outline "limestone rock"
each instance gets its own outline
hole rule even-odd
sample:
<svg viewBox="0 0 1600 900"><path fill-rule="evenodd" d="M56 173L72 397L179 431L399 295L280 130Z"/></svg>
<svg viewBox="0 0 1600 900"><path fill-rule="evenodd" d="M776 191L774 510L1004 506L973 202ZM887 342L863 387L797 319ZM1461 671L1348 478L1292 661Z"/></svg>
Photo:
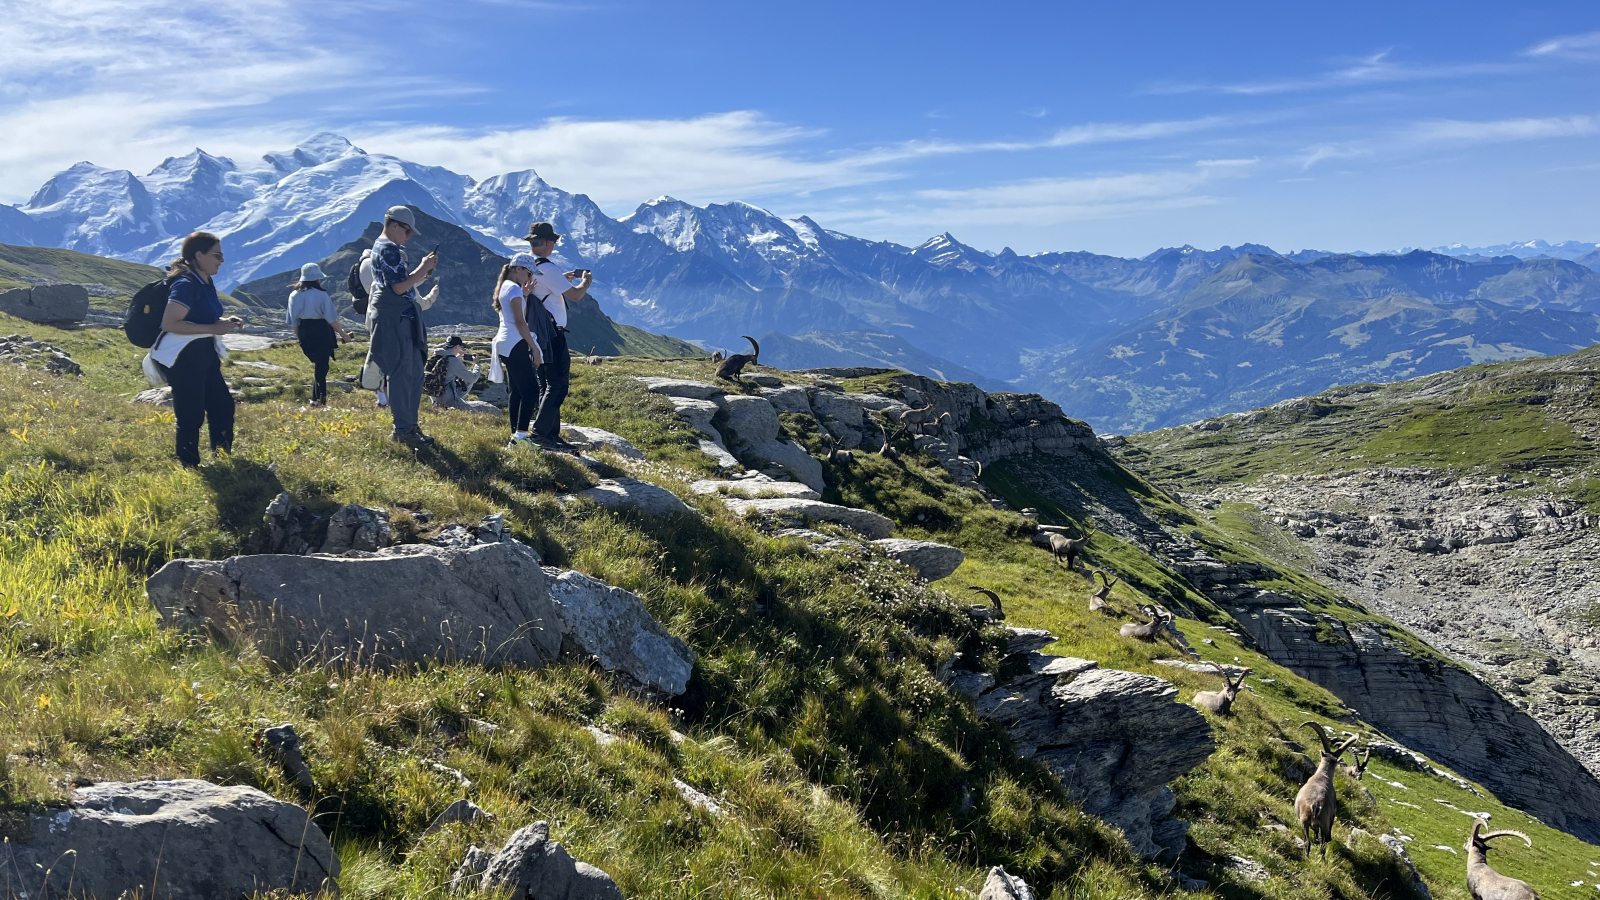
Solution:
<svg viewBox="0 0 1600 900"><path fill-rule="evenodd" d="M469 846L468 850L449 881L450 893L454 895L462 894L476 889L493 856L474 844Z"/></svg>
<svg viewBox="0 0 1600 900"><path fill-rule="evenodd" d="M724 389L712 384L697 381L657 377L639 377L636 379L643 384L648 391L666 396L702 400L710 400L724 393Z"/></svg>
<svg viewBox="0 0 1600 900"><path fill-rule="evenodd" d="M794 498L753 499L748 500L730 498L724 501L731 510L744 517L762 516L799 519L812 522L835 522L846 526L874 540L890 536L893 526L892 521L875 512L830 504L819 501Z"/></svg>
<svg viewBox="0 0 1600 900"><path fill-rule="evenodd" d="M1384 834L1379 837L1379 841L1395 856L1410 875L1413 891L1424 900L1431 900L1431 892L1421 877L1404 844L1399 838L1391 834Z"/></svg>
<svg viewBox="0 0 1600 900"><path fill-rule="evenodd" d="M726 423L723 427L723 432L729 446L737 452L741 447L777 441L780 423L772 403L762 396L730 395L723 398L722 407L726 414Z"/></svg>
<svg viewBox="0 0 1600 900"><path fill-rule="evenodd" d="M842 538L803 528L784 528L775 532L773 536L779 538L795 538L803 540L809 543L816 549L825 551L862 550L866 548L862 542Z"/></svg>
<svg viewBox="0 0 1600 900"><path fill-rule="evenodd" d="M734 468L739 465L737 460L729 453L722 436L713 424L713 419L721 408L715 403L708 400L678 397L670 397L679 417L704 435L699 445L701 450L711 456L724 468Z"/></svg>
<svg viewBox="0 0 1600 900"><path fill-rule="evenodd" d="M421 836L426 837L450 824L459 823L473 823L481 821L492 821L496 818L468 799L462 798L453 802L435 818L424 831Z"/></svg>
<svg viewBox="0 0 1600 900"><path fill-rule="evenodd" d="M741 447L740 453L759 462L765 462L779 470L781 474L786 474L804 483L819 494L826 488L821 462L795 443L783 440L775 440Z"/></svg>
<svg viewBox="0 0 1600 900"><path fill-rule="evenodd" d="M806 388L795 385L784 385L779 387L764 388L760 392L778 411L799 414L811 414L812 410Z"/></svg>
<svg viewBox="0 0 1600 900"><path fill-rule="evenodd" d="M898 538L886 538L873 541L890 557L916 570L925 581L936 581L949 576L964 562L964 552L958 548L933 542Z"/></svg>
<svg viewBox="0 0 1600 900"><path fill-rule="evenodd" d="M699 480L690 485L691 490L700 495L734 495L747 498L770 497L790 497L812 500L820 500L820 494L807 485L801 483L776 480L760 473L752 477L729 480Z"/></svg>
<svg viewBox="0 0 1600 900"><path fill-rule="evenodd" d="M171 387L159 387L138 392L131 398L131 402L151 404L160 407L172 407Z"/></svg>
<svg viewBox="0 0 1600 900"><path fill-rule="evenodd" d="M623 896L609 875L590 865L574 860L559 843L549 840L549 823L541 821L518 830L488 864L481 877L482 890L502 893L509 900L623 900Z"/></svg>
<svg viewBox="0 0 1600 900"><path fill-rule="evenodd" d="M725 814L723 808L716 801L687 783L674 777L673 782L681 798L687 803L692 806L705 811L715 817L720 818Z"/></svg>
<svg viewBox="0 0 1600 900"><path fill-rule="evenodd" d="M636 508L649 515L662 516L677 514L699 515L696 511L673 493L657 485L631 478L602 479L597 485L567 497L587 499L609 509Z"/></svg>
<svg viewBox="0 0 1600 900"><path fill-rule="evenodd" d="M811 405L818 421L826 431L839 440L839 446L844 449L854 449L862 446L864 412L861 404L849 395L825 390L812 390L810 397Z"/></svg>
<svg viewBox="0 0 1600 900"><path fill-rule="evenodd" d="M271 750L285 770L297 784L306 789L314 791L316 786L313 776L304 759L300 738L291 723L284 723L267 729L263 733L263 741Z"/></svg>
<svg viewBox="0 0 1600 900"><path fill-rule="evenodd" d="M326 554L337 554L353 550L367 552L372 552L389 545L392 539L392 531L388 511L354 504L349 504L334 513L329 521L327 537L319 551Z"/></svg>
<svg viewBox="0 0 1600 900"><path fill-rule="evenodd" d="M509 389L506 383L491 383L484 384L480 382L482 386L479 390L477 396L479 401L490 404L500 409L508 408L509 404Z"/></svg>
<svg viewBox="0 0 1600 900"><path fill-rule="evenodd" d="M0 294L0 312L38 323L58 325L75 324L83 321L89 310L89 293L82 285L70 284L50 284L12 290Z"/></svg>
<svg viewBox="0 0 1600 900"><path fill-rule="evenodd" d="M1020 877L1009 875L1002 866L994 866L989 872L984 886L978 896L978 900L1033 900L1033 894L1027 884Z"/></svg>
<svg viewBox="0 0 1600 900"><path fill-rule="evenodd" d="M563 438L573 443L589 445L591 448L608 447L622 457L632 459L645 459L645 454L627 440L611 432L598 428L562 424L561 429Z"/></svg>
<svg viewBox="0 0 1600 900"><path fill-rule="evenodd" d="M341 869L338 856L306 810L246 786L221 786L198 780L100 783L75 790L70 807L28 815L31 840L8 842L0 890L6 897L43 897L47 869L58 868L50 888L65 894L67 880L61 877L62 860L76 860L71 879L73 896L115 898L126 894L158 900L203 900L246 897L277 890L296 895L316 893L331 885ZM151 878L159 863L160 877L151 890Z"/></svg>
<svg viewBox="0 0 1600 900"><path fill-rule="evenodd" d="M513 540L459 549L407 544L360 556L240 556L221 561L182 559L169 562L146 583L149 596L168 626L210 633L225 641L252 641L268 658L289 666L305 661L348 660L354 665L473 660L489 665L538 666L566 654L597 658L603 666L642 685L669 693L682 693L695 654L658 624L636 595L576 573L542 569L537 553Z"/></svg>

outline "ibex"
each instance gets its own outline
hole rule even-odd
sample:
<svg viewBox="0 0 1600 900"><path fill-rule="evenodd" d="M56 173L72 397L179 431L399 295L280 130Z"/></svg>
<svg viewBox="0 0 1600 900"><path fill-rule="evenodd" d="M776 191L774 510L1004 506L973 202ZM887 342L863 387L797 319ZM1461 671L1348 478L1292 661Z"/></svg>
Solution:
<svg viewBox="0 0 1600 900"><path fill-rule="evenodd" d="M602 357L596 354L596 348L592 346L588 355L584 357L584 363L593 366L597 366L602 364Z"/></svg>
<svg viewBox="0 0 1600 900"><path fill-rule="evenodd" d="M1148 642L1152 642L1175 620L1171 613L1160 607L1141 604L1138 609L1153 620L1149 623L1127 623L1121 626L1119 633L1123 637L1129 637Z"/></svg>
<svg viewBox="0 0 1600 900"><path fill-rule="evenodd" d="M1220 691L1207 691L1197 692L1193 699L1194 705L1202 709L1217 715L1230 715L1233 703L1237 700L1245 677L1254 670L1246 666L1234 681L1223 668L1215 663L1211 663L1212 668L1224 678L1224 689Z"/></svg>
<svg viewBox="0 0 1600 900"><path fill-rule="evenodd" d="M710 360L713 364L722 362L725 358L724 354L721 350L717 350L711 355Z"/></svg>
<svg viewBox="0 0 1600 900"><path fill-rule="evenodd" d="M1509 836L1520 838L1531 848L1532 844L1531 838L1523 832L1512 830L1498 830L1480 834L1480 830L1489 824L1483 818L1475 818L1465 848L1467 852L1467 882L1471 896L1476 900L1537 900L1538 894L1530 885L1494 871L1487 863L1486 855L1489 848L1488 842L1496 837Z"/></svg>
<svg viewBox="0 0 1600 900"><path fill-rule="evenodd" d="M898 461L901 455L899 451L892 446L884 428L880 422L880 432L882 439L882 445L877 453L882 457L890 461Z"/></svg>
<svg viewBox="0 0 1600 900"><path fill-rule="evenodd" d="M1337 798L1333 775L1338 759L1360 739L1360 735L1354 735L1336 747L1331 742L1322 726L1314 721L1306 721L1301 726L1314 729L1322 742L1323 752L1318 767L1301 788L1295 797L1295 809L1305 837L1308 859L1314 836L1321 844L1321 857L1326 858L1327 845L1331 841L1337 805Z"/></svg>
<svg viewBox="0 0 1600 900"><path fill-rule="evenodd" d="M851 463L854 458L854 453L850 450L840 448L838 439L829 437L830 445L825 457L830 464L839 465L845 465Z"/></svg>
<svg viewBox="0 0 1600 900"><path fill-rule="evenodd" d="M988 617L992 620L1004 620L1005 616L1000 598L996 593L991 590L985 588L974 586L969 586L968 590L983 594L990 601L992 608L992 614Z"/></svg>
<svg viewBox="0 0 1600 900"><path fill-rule="evenodd" d="M1101 581L1101 585L1090 598L1089 607L1090 612L1100 612L1108 614L1114 613L1108 602L1108 597L1113 586L1118 583L1119 579L1107 579L1105 573L1097 570L1095 574Z"/></svg>
<svg viewBox="0 0 1600 900"><path fill-rule="evenodd" d="M714 374L716 378L733 381L741 380L742 370L746 365L758 363L759 345L753 337L743 336L752 345L754 352L750 354L732 354L727 356L717 364Z"/></svg>
<svg viewBox="0 0 1600 900"><path fill-rule="evenodd" d="M1369 763L1371 750L1355 749L1350 752L1355 764L1347 766L1341 765L1339 771L1353 780L1361 781Z"/></svg>
<svg viewBox="0 0 1600 900"><path fill-rule="evenodd" d="M902 428L919 434L923 432L923 426L935 420L939 414L935 410L935 405L931 401L923 407L901 411L897 419L898 423Z"/></svg>
<svg viewBox="0 0 1600 900"><path fill-rule="evenodd" d="M1058 565L1064 555L1068 569L1075 569L1078 555L1087 544L1094 531L1088 530L1082 538L1074 539L1057 532L1051 532L1048 536L1049 547Z"/></svg>

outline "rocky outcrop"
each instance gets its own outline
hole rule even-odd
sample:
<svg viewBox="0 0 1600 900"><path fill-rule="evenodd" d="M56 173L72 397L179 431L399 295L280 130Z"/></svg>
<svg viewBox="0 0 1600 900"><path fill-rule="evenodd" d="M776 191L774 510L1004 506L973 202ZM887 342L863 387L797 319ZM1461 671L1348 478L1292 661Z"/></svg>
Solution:
<svg viewBox="0 0 1600 900"><path fill-rule="evenodd" d="M26 816L27 839L6 842L4 866L0 868L0 892L9 897L111 898L133 896L163 900L205 900L246 897L276 892L293 895L314 894L332 888L341 868L339 858L306 810L246 786L221 786L198 780L105 783L76 789L69 806Z"/></svg>
<svg viewBox="0 0 1600 900"><path fill-rule="evenodd" d="M984 885L978 896L978 900L1033 900L1034 896L1031 890L1024 880L1016 876L1009 875L1002 866L994 866L989 872Z"/></svg>
<svg viewBox="0 0 1600 900"><path fill-rule="evenodd" d="M548 822L540 821L516 831L501 850L491 856L473 846L452 880L452 890L459 892L475 889L516 900L623 900L623 895L609 875L594 866L573 859L560 843L550 840Z"/></svg>
<svg viewBox="0 0 1600 900"><path fill-rule="evenodd" d="M738 457L745 457L778 469L819 492L824 489L821 463L792 441L779 439L780 422L775 409L764 396L727 395L719 399L726 418L722 430L731 451Z"/></svg>
<svg viewBox="0 0 1600 900"><path fill-rule="evenodd" d="M813 500L820 500L820 494L805 484L777 480L759 473L753 473L747 477L727 480L706 479L692 482L689 488L698 495L728 495L749 498L774 497L786 497Z"/></svg>
<svg viewBox="0 0 1600 900"><path fill-rule="evenodd" d="M643 460L646 455L630 442L618 435L600 428L580 426L563 423L561 427L562 438L570 442L591 449L607 448L627 459Z"/></svg>
<svg viewBox="0 0 1600 900"><path fill-rule="evenodd" d="M85 286L74 284L46 284L0 292L0 312L40 324L68 325L82 322L89 311L89 294Z"/></svg>
<svg viewBox="0 0 1600 900"><path fill-rule="evenodd" d="M647 514L656 516L681 515L699 515L696 511L676 495L662 487L632 478L601 479L595 486L571 495L565 495L562 499L585 499L610 509L635 508Z"/></svg>
<svg viewBox="0 0 1600 900"><path fill-rule="evenodd" d="M742 499L729 498L723 501L729 509L744 517L760 517L784 521L815 522L834 522L850 528L873 540L888 537L893 529L893 521L875 512L816 501L796 498Z"/></svg>
<svg viewBox="0 0 1600 900"><path fill-rule="evenodd" d="M965 558L964 552L958 548L934 542L899 538L885 538L872 542L891 558L912 568L926 581L936 581L949 576L961 565Z"/></svg>
<svg viewBox="0 0 1600 900"><path fill-rule="evenodd" d="M635 595L578 573L542 568L537 553L513 540L462 548L410 545L352 556L241 556L219 561L174 559L148 579L147 592L167 625L210 634L225 641L252 641L267 657L285 665L338 660L350 665L380 665L472 659L490 665L538 666L566 655L596 659L607 669L648 688L675 695L685 689L695 654L664 630Z"/></svg>
<svg viewBox="0 0 1600 900"><path fill-rule="evenodd" d="M57 375L82 375L82 369L67 352L46 342L34 340L31 336L13 334L0 339L0 363L9 363L30 369L36 369Z"/></svg>
<svg viewBox="0 0 1600 900"><path fill-rule="evenodd" d="M1151 858L1175 858L1185 847L1188 824L1170 817L1177 800L1167 783L1203 763L1215 749L1210 726L1199 711L1176 702L1177 688L1156 676L1099 668L1094 661L1041 654L1036 650L1055 639L1047 631L1015 629L1008 650L1025 660L1025 673L999 685L989 673L957 673L951 677L952 688L973 697L980 717L1006 726L1023 757L1038 760L1058 776L1066 790L1085 810L1122 829L1136 852Z"/></svg>

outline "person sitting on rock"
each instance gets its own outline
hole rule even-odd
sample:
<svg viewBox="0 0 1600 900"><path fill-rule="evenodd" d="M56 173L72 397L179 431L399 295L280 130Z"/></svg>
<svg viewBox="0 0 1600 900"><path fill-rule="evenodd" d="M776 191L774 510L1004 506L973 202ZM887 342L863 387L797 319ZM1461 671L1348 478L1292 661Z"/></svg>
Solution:
<svg viewBox="0 0 1600 900"><path fill-rule="evenodd" d="M444 346L434 351L433 356L437 362L430 360L430 372L436 365L444 368L442 375L443 384L440 393L431 396L434 408L448 408L472 411L485 411L498 414L499 410L491 405L469 400L468 395L480 377L477 365L467 366L468 359L464 355L464 343L460 335L450 335Z"/></svg>

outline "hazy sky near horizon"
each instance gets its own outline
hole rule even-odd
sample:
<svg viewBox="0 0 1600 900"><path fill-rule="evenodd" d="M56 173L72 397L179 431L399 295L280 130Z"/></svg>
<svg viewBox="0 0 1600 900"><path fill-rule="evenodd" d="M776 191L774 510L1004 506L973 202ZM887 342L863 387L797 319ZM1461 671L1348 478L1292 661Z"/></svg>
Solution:
<svg viewBox="0 0 1600 900"><path fill-rule="evenodd" d="M860 236L914 244L944 230L981 249L1080 250L1140 256L1159 246L1264 243L1278 249L1378 250L1459 242L1476 245L1531 239L1600 241L1600 5L1588 2L1186 3L808 3L456 0L450 4L225 0L183 6L154 0L0 1L0 202L21 203L51 174L81 159L141 173L196 146L244 161L331 129L366 149L482 177L531 167L563 190L586 193L617 217L663 193L698 204L742 200Z"/></svg>

